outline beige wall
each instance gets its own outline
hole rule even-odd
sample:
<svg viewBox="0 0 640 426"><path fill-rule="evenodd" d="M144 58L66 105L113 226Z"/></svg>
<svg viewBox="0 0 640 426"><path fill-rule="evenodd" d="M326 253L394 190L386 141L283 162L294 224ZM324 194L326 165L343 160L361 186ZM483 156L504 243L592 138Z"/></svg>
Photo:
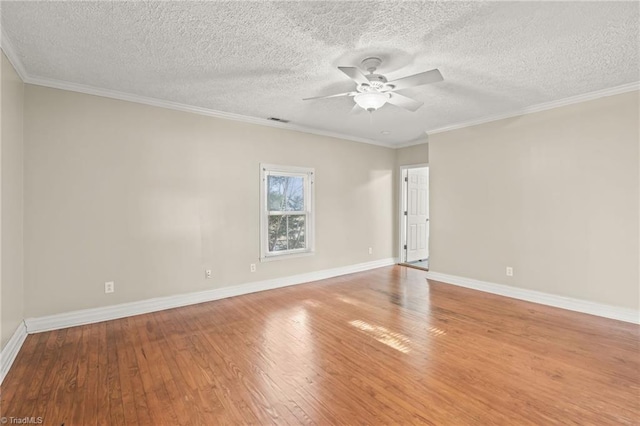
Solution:
<svg viewBox="0 0 640 426"><path fill-rule="evenodd" d="M394 224L393 183L396 151L381 147L192 114L26 84L25 99L25 263L26 317L33 317L150 298L228 286L393 257ZM316 255L308 257L259 263L259 162L312 167L316 168ZM115 280L116 293L104 295L104 281ZM204 269L212 268L214 279L204 280ZM257 262L258 272L250 273L249 264Z"/></svg>
<svg viewBox="0 0 640 426"><path fill-rule="evenodd" d="M408 165L425 163L429 163L429 154L428 143L423 144L415 145L403 148L396 149L396 163L397 167L404 165Z"/></svg>
<svg viewBox="0 0 640 426"><path fill-rule="evenodd" d="M431 267L433 271L635 309L639 307L639 93L633 92L430 136L429 143L431 190ZM505 266L514 267L514 277L505 277Z"/></svg>
<svg viewBox="0 0 640 426"><path fill-rule="evenodd" d="M631 93L431 136L430 143L395 150L267 127L263 127L36 86L25 85L25 282L26 318L274 278L397 256L397 171L400 165L431 163L431 269L436 271L625 307L638 308L638 159L638 93ZM259 263L258 164L262 162L316 167L317 253L311 257ZM102 285L109 280L116 281L116 293L105 296ZM213 280L203 279L206 268L214 269ZM505 277L504 267L513 266L515 277ZM257 273L249 273L250 262L259 265Z"/></svg>
<svg viewBox="0 0 640 426"><path fill-rule="evenodd" d="M0 291L1 305L0 348L3 348L24 318L23 271L23 105L24 85L3 52L1 56L2 67L1 86L1 136L0 153L1 192L0 273Z"/></svg>

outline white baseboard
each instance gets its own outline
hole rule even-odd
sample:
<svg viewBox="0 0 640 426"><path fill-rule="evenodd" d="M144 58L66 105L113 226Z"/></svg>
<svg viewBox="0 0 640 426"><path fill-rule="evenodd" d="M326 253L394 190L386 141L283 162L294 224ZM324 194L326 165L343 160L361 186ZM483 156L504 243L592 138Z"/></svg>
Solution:
<svg viewBox="0 0 640 426"><path fill-rule="evenodd" d="M267 290L315 281L396 264L396 259L388 258L369 262L286 277L203 291L149 299L127 303L103 307L82 310L36 318L30 318L25 320L27 332L30 334L105 321L153 312L257 292Z"/></svg>
<svg viewBox="0 0 640 426"><path fill-rule="evenodd" d="M555 295L547 293L488 282L430 271L426 274L428 279L495 294L517 299L565 309L623 321L631 323L640 324L640 312L633 309L613 306L584 300Z"/></svg>
<svg viewBox="0 0 640 426"><path fill-rule="evenodd" d="M4 379L15 359L27 336L27 331L25 323L21 322L19 326L14 333L5 346L0 352L0 385Z"/></svg>

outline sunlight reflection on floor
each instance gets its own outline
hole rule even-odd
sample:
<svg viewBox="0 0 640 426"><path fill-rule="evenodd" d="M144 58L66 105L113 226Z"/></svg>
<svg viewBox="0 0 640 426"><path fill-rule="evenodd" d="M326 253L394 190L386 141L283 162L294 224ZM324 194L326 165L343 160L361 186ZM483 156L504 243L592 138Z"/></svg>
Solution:
<svg viewBox="0 0 640 426"><path fill-rule="evenodd" d="M393 332L382 326L375 326L361 320L353 320L348 323L369 335L378 341L405 354L411 350L409 346L411 342L409 338L399 333Z"/></svg>
<svg viewBox="0 0 640 426"><path fill-rule="evenodd" d="M304 304L309 306L312 307L317 308L322 306L322 303L316 300L312 299L307 299L303 301Z"/></svg>
<svg viewBox="0 0 640 426"><path fill-rule="evenodd" d="M428 331L433 334L438 336L442 335L446 335L446 331L445 331L433 326L428 328Z"/></svg>
<svg viewBox="0 0 640 426"><path fill-rule="evenodd" d="M361 304L360 302L352 298L344 296L337 296L336 298L341 301L345 303L350 304L356 306L360 306Z"/></svg>

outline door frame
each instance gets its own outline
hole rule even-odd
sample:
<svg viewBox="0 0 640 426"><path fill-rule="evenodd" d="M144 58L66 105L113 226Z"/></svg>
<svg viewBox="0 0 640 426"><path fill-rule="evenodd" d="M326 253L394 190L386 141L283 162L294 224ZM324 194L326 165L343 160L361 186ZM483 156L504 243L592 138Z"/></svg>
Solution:
<svg viewBox="0 0 640 426"><path fill-rule="evenodd" d="M399 195L398 200L398 219L397 223L398 235L398 263L406 263L406 250L403 248L406 240L406 222L404 214L405 208L405 204L407 201L407 194L405 188L404 174L410 169L429 167L429 163L418 163L420 164L401 165L399 168L398 191ZM431 180L429 178L429 185Z"/></svg>

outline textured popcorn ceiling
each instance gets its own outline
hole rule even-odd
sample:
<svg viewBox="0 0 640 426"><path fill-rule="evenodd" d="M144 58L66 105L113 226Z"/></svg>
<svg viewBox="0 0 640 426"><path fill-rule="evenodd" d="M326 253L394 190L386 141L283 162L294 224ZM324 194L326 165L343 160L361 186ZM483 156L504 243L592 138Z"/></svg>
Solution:
<svg viewBox="0 0 640 426"><path fill-rule="evenodd" d="M58 80L255 117L280 117L298 125L382 142L402 144L424 137L424 132L475 119L515 111L530 106L639 81L639 4L635 2L333 2L159 2L155 1L105 2L2 2L2 27L29 77ZM374 55L385 60L379 71L392 79L438 67L446 81L399 92L426 103L414 114L388 104L373 114L351 114L352 97L305 101L301 98L352 90L355 84L335 68L339 66L358 66L362 58Z"/></svg>

